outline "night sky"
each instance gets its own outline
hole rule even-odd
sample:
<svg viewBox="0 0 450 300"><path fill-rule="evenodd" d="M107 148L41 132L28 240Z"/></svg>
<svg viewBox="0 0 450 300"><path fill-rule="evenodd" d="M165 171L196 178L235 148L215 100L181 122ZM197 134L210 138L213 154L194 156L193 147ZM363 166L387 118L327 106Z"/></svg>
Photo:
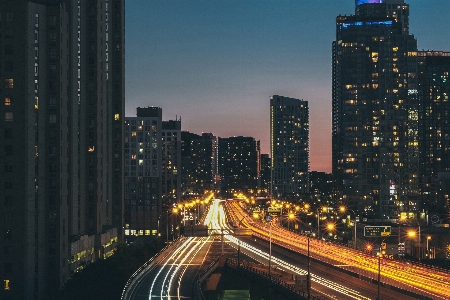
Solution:
<svg viewBox="0 0 450 300"><path fill-rule="evenodd" d="M126 0L126 116L136 116L136 107L158 106L162 108L164 121L181 117L182 129L195 133L210 132L220 137L249 136L261 141L261 153L270 153L270 139L269 100L271 95L280 95L309 101L310 115L310 170L331 172L331 46L335 36L335 19L337 15L354 14L355 0L143 0ZM410 7L410 31L418 41L419 50L428 50L450 51L450 0L406 0Z"/></svg>

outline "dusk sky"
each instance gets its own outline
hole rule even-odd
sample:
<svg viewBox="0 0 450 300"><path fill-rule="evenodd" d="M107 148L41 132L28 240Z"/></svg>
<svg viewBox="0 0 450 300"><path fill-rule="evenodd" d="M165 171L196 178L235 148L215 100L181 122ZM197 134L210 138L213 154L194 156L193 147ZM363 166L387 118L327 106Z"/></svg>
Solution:
<svg viewBox="0 0 450 300"><path fill-rule="evenodd" d="M310 170L331 172L331 46L335 36L335 19L337 15L354 14L355 0L126 0L126 116L136 116L136 107L158 106L162 108L164 121L181 117L182 129L195 133L210 132L219 137L250 136L261 141L261 153L270 153L269 100L272 95L280 95L309 101L310 125ZM450 0L405 0L410 6L410 31L418 41L418 50L450 51Z"/></svg>

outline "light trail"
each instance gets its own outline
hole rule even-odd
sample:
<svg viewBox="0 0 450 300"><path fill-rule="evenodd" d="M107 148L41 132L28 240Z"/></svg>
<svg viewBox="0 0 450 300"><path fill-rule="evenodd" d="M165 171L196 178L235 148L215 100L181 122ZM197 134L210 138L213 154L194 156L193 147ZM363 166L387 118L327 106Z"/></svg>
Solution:
<svg viewBox="0 0 450 300"><path fill-rule="evenodd" d="M317 283L353 299L366 300L370 300L370 298L366 297L357 291L331 281L315 274L311 274L311 280ZM251 257L265 264L269 259L269 254L250 245L246 243L241 241L232 235L226 233L225 238L233 244L238 245L254 255L257 255L262 261L252 256ZM302 275L306 275L307 271L286 262L272 255L271 260L275 263L282 267L282 269L289 271L296 274ZM224 229L230 229L227 222L224 208L221 204L218 209L217 219L213 223L216 229L219 224ZM218 201L215 201L215 204L218 205Z"/></svg>
<svg viewBox="0 0 450 300"><path fill-rule="evenodd" d="M179 300L182 298L180 291L181 282L188 266L191 265L192 261L207 242L210 242L211 237L203 238L197 238L191 237L186 239L168 259L166 259L153 279L149 292L149 299L155 298L164 299L170 299L174 296L170 295L175 279L177 278L176 296ZM219 213L219 206L217 201L212 203L211 208L205 218L204 224L217 230L221 230L217 221L217 216ZM163 275L164 276L161 283L159 295L154 294L156 284Z"/></svg>
<svg viewBox="0 0 450 300"><path fill-rule="evenodd" d="M382 258L381 276L383 281L391 285L407 290L412 290L423 295L436 299L450 299L450 274L443 271L433 270L412 264L408 264ZM378 257L371 256L356 250L321 241L311 240L310 248L311 256L317 259L333 265L347 265L351 266L353 272L376 280L378 272ZM307 237L293 233L285 229L278 226L273 226L272 235L272 242L276 242L292 250L305 254L307 250ZM266 229L256 223L247 222L249 218L236 203L227 206L236 219L243 218L242 223L247 227L252 229L255 234L267 240L269 235Z"/></svg>

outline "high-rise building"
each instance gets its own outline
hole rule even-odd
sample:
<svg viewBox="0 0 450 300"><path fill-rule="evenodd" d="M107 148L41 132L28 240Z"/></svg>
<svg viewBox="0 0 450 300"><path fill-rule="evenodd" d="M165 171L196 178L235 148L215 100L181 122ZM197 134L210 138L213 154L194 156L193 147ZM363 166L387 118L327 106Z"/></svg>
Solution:
<svg viewBox="0 0 450 300"><path fill-rule="evenodd" d="M214 152L214 145L216 142L217 138L210 133L203 133L201 136L196 134L185 131L181 132L182 140L181 153L182 161L182 196L187 198L196 197L203 194L206 190L214 190L214 179L215 173L213 173L217 162L215 153Z"/></svg>
<svg viewBox="0 0 450 300"><path fill-rule="evenodd" d="M162 121L162 166L161 170L162 182L162 203L163 207L168 208L172 207L173 204L178 202L181 198L181 119L177 120Z"/></svg>
<svg viewBox="0 0 450 300"><path fill-rule="evenodd" d="M356 0L355 15L336 17L336 39L333 43L332 136L332 170L335 177L337 193L334 200L349 206L361 213L378 218L396 218L402 212L418 212L417 178L418 174L418 135L417 54L417 41L409 32L409 5L402 0Z"/></svg>
<svg viewBox="0 0 450 300"><path fill-rule="evenodd" d="M257 196L262 197L266 197L270 195L271 177L271 161L269 155L270 154L261 154L260 157L260 174L258 180L258 189Z"/></svg>
<svg viewBox="0 0 450 300"><path fill-rule="evenodd" d="M251 137L236 136L238 137L218 138L218 169L220 176L221 193L223 197L232 197L235 192L241 192L250 195L255 195L257 191L257 179L259 175L260 142Z"/></svg>
<svg viewBox="0 0 450 300"><path fill-rule="evenodd" d="M169 234L168 225L170 221L169 215L173 206L181 197L181 120L162 121L162 109L158 107L150 107L142 108L138 107L136 117L125 117L125 235L128 241L136 237L157 235L164 231L167 238Z"/></svg>
<svg viewBox="0 0 450 300"><path fill-rule="evenodd" d="M41 299L49 297L65 285L71 274L90 261L110 255L116 241L122 237L123 217L123 150L124 82L124 0L76 0L27 0L21 1L0 1L0 11L2 24L1 47L1 81L4 85L0 92L2 116L0 120L0 144L2 148L0 176L0 231L4 233L4 238L0 239L0 279L6 288L0 289L0 299Z"/></svg>
<svg viewBox="0 0 450 300"><path fill-rule="evenodd" d="M439 199L440 191L440 187L437 175L450 172L450 103L449 99L450 93L450 52L434 51L418 51L418 70L419 86L418 90L419 100L419 170L419 182L421 205L420 204L421 211L431 214L439 214L444 210L445 202L443 199Z"/></svg>
<svg viewBox="0 0 450 300"><path fill-rule="evenodd" d="M162 190L161 176L162 160L162 109L158 107L151 107L143 108L137 107L137 117L125 117L125 188L125 235L128 239L133 236L140 236L157 235L158 227L158 221L162 213L162 204L161 200Z"/></svg>
<svg viewBox="0 0 450 300"><path fill-rule="evenodd" d="M306 195L309 190L309 110L307 101L275 95L270 98L270 134L271 156L271 196L276 199L285 199L298 200L301 195Z"/></svg>

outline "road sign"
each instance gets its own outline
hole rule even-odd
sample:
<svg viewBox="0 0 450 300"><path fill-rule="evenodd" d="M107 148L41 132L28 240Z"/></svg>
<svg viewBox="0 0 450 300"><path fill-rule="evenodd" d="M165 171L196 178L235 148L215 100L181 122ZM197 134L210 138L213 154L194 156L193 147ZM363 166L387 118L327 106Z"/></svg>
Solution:
<svg viewBox="0 0 450 300"><path fill-rule="evenodd" d="M273 215L277 215L281 213L281 208L279 207L268 207L267 211L269 215L270 214Z"/></svg>
<svg viewBox="0 0 450 300"><path fill-rule="evenodd" d="M234 230L234 234L232 235L237 236L252 236L253 233L251 229L245 228L237 228L235 229Z"/></svg>
<svg viewBox="0 0 450 300"><path fill-rule="evenodd" d="M383 237L390 236L391 234L391 226L365 226L364 229L364 236L367 237Z"/></svg>

